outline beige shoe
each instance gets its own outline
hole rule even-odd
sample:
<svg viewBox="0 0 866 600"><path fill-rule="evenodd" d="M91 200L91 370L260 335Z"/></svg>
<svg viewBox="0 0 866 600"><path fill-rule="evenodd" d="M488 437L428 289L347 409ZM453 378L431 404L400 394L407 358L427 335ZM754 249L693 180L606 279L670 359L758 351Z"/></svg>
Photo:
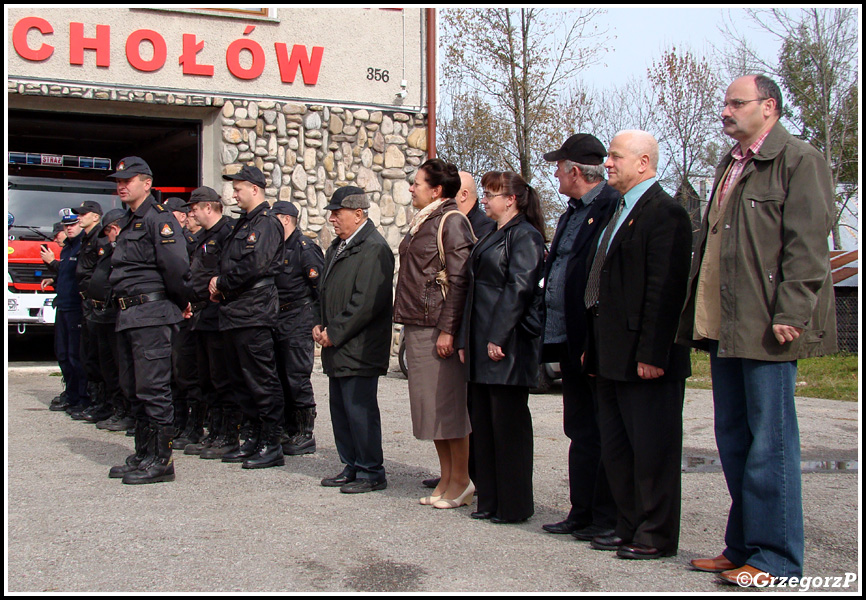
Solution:
<svg viewBox="0 0 866 600"><path fill-rule="evenodd" d="M419 502L422 505L432 505L441 499L443 497L440 495L436 496L428 496L420 499Z"/></svg>
<svg viewBox="0 0 866 600"><path fill-rule="evenodd" d="M472 503L475 491L475 485L470 481L469 485L459 497L455 499L441 499L433 504L434 508L443 509L447 509L456 508L465 505L469 505Z"/></svg>

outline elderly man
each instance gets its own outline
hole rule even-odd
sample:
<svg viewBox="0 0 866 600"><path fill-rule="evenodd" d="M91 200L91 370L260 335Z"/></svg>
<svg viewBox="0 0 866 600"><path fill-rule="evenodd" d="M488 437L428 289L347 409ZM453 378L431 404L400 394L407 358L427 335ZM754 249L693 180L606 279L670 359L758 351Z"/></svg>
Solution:
<svg viewBox="0 0 866 600"><path fill-rule="evenodd" d="M616 509L600 459L600 444L592 380L584 372L581 360L586 344L587 314L583 299L586 286L586 267L596 251L592 240L621 195L605 182L604 160L607 153L603 144L591 134L578 133L568 138L560 149L545 154L543 159L556 164L555 176L559 182L559 192L569 198L567 211L560 217L545 266L545 291L546 317L543 352L543 362L559 362L562 369L563 391L563 430L571 441L568 456L571 510L562 522L543 525L543 529L554 534L571 534L582 541L591 541L593 537L612 534L616 519Z"/></svg>
<svg viewBox="0 0 866 600"><path fill-rule="evenodd" d="M330 410L338 454L345 467L337 476L321 480L321 486L339 487L342 493L362 493L387 488L387 482L383 462L380 416L377 399L378 377L386 374L389 362L392 333L391 313L393 292L394 256L392 250L367 216L369 201L362 188L347 186L337 190L326 209L332 211L329 219L337 236L325 255L325 273L319 285L319 299L313 338L321 345L323 370L329 376Z"/></svg>
<svg viewBox="0 0 866 600"><path fill-rule="evenodd" d="M610 144L606 165L610 186L622 194L615 211L601 235L588 276L584 301L590 312L594 341L588 361L597 374L598 412L602 459L619 515L614 534L595 537L590 544L598 550L616 550L618 557L633 559L654 559L678 553L681 490L682 414L685 380L691 372L688 348L673 344L685 295L691 249L691 227L688 213L659 186L655 178L658 161L658 144L650 134L642 131L624 131L616 135Z"/></svg>
<svg viewBox="0 0 866 600"><path fill-rule="evenodd" d="M823 156L810 145L791 136L779 122L783 102L778 86L767 77L750 75L736 80L728 87L721 116L724 132L737 142L717 167L713 194L698 237L687 301L680 323L679 341L709 350L712 370L716 439L731 499L723 554L713 559L692 560L694 568L719 574L726 582L765 585L771 576L802 577L804 542L800 468L800 447L794 393L798 359L833 352L836 348L836 325L827 241L832 221L834 198L830 172Z"/></svg>
<svg viewBox="0 0 866 600"><path fill-rule="evenodd" d="M496 228L496 223L491 219L479 208L476 185L474 179L470 173L461 171L459 174L461 182L461 187L456 196L456 201L459 209L469 220L476 238L480 239L492 231Z"/></svg>

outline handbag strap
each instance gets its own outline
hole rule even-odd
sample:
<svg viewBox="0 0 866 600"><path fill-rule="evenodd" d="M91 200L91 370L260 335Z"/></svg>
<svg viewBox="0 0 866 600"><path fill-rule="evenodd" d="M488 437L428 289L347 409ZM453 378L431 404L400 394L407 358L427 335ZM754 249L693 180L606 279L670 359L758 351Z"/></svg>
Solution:
<svg viewBox="0 0 866 600"><path fill-rule="evenodd" d="M440 221L437 234L437 245L442 269L445 269L446 264L445 261L445 255L443 243L443 235L444 223L448 216L455 214L460 214L469 225L471 238L474 244L477 240L472 229L471 223L465 215L459 210L455 210L447 212L443 215Z"/></svg>

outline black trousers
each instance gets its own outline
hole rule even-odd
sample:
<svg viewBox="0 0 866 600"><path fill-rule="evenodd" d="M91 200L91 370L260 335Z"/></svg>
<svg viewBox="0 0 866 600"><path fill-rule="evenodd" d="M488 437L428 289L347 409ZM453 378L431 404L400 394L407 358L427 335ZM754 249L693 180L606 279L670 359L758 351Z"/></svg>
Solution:
<svg viewBox="0 0 866 600"><path fill-rule="evenodd" d="M567 518L584 526L593 525L607 529L614 529L617 517L617 511L604 468L601 462L601 445L597 417L597 405L594 379L587 376L579 365L570 364L567 349L563 343L560 354L560 363L562 371L563 411L563 428L566 435L571 441L568 455L569 481L571 509Z"/></svg>
<svg viewBox="0 0 866 600"><path fill-rule="evenodd" d="M602 458L619 515L615 533L627 542L638 542L673 554L677 552L680 525L681 499L682 416L685 384L683 380L659 381L621 382L598 377L597 382Z"/></svg>
<svg viewBox="0 0 866 600"><path fill-rule="evenodd" d="M292 310L280 313L279 323L274 332L277 369L283 391L284 409L287 413L296 409L315 408L315 402L312 384L310 379L314 361L314 343L312 337L314 322L312 303Z"/></svg>
<svg viewBox="0 0 866 600"><path fill-rule="evenodd" d="M273 335L270 327L249 327L226 330L224 333L229 366L235 391L242 390L240 406L245 415L256 423L260 423L265 430L275 433L283 422L283 403L282 390L276 370Z"/></svg>
<svg viewBox="0 0 866 600"><path fill-rule="evenodd" d="M118 364L120 385L130 402L131 414L137 420L148 421L161 427L172 426L174 415L171 392L171 377L172 363L171 359L172 341L177 325L161 325L121 330L118 334Z"/></svg>
<svg viewBox="0 0 866 600"><path fill-rule="evenodd" d="M100 370L105 386L106 398L112 407L128 412L130 408L129 402L120 385L119 373L117 361L118 357L118 335L115 331L115 324L111 322L102 323L89 320L88 326L92 334L92 344L98 357Z"/></svg>
<svg viewBox="0 0 866 600"><path fill-rule="evenodd" d="M383 460L381 421L377 398L379 376L351 376L349 377L329 377L329 403L335 442L341 462L360 479L368 479L379 481L386 478Z"/></svg>
<svg viewBox="0 0 866 600"><path fill-rule="evenodd" d="M475 482L478 499L478 510L493 513L500 518L508 520L525 520L534 514L532 478L533 462L533 444L532 423L528 405L529 388L520 386L490 385L469 382L468 387L471 409L470 417L473 431L475 463Z"/></svg>
<svg viewBox="0 0 866 600"><path fill-rule="evenodd" d="M195 335L197 343L199 384L202 395L202 399L209 407L221 410L239 410L240 401L234 395L230 374L230 367L227 354L224 334L218 331L196 330Z"/></svg>
<svg viewBox="0 0 866 600"><path fill-rule="evenodd" d="M90 401L87 391L87 377L80 356L80 340L83 318L80 311L67 311L60 309L56 311L55 324L55 354L66 384L67 397L71 405L80 406L86 406Z"/></svg>
<svg viewBox="0 0 866 600"><path fill-rule="evenodd" d="M199 402L201 398L200 378L198 372L198 356L196 339L197 333L192 330L192 323L188 318L179 324L177 333L173 341L172 360L172 389L176 410L187 411L189 406Z"/></svg>

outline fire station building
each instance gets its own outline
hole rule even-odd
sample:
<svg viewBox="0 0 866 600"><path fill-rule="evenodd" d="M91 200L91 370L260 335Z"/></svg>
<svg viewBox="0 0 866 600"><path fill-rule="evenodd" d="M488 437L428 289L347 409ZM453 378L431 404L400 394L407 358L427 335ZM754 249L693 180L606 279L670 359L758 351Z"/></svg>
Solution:
<svg viewBox="0 0 866 600"><path fill-rule="evenodd" d="M435 13L432 9L298 8L179 9L155 8L42 8L34 5L7 10L7 103L8 147L10 151L110 158L112 165L126 155L142 156L152 167L155 186L180 197L202 184L215 188L230 204L232 187L220 175L238 172L243 164L257 165L266 175L268 200L291 200L299 207L301 230L326 248L332 238L324 208L337 187L356 184L371 193L370 217L396 250L412 211L409 190L416 168L431 154L435 108Z"/></svg>

